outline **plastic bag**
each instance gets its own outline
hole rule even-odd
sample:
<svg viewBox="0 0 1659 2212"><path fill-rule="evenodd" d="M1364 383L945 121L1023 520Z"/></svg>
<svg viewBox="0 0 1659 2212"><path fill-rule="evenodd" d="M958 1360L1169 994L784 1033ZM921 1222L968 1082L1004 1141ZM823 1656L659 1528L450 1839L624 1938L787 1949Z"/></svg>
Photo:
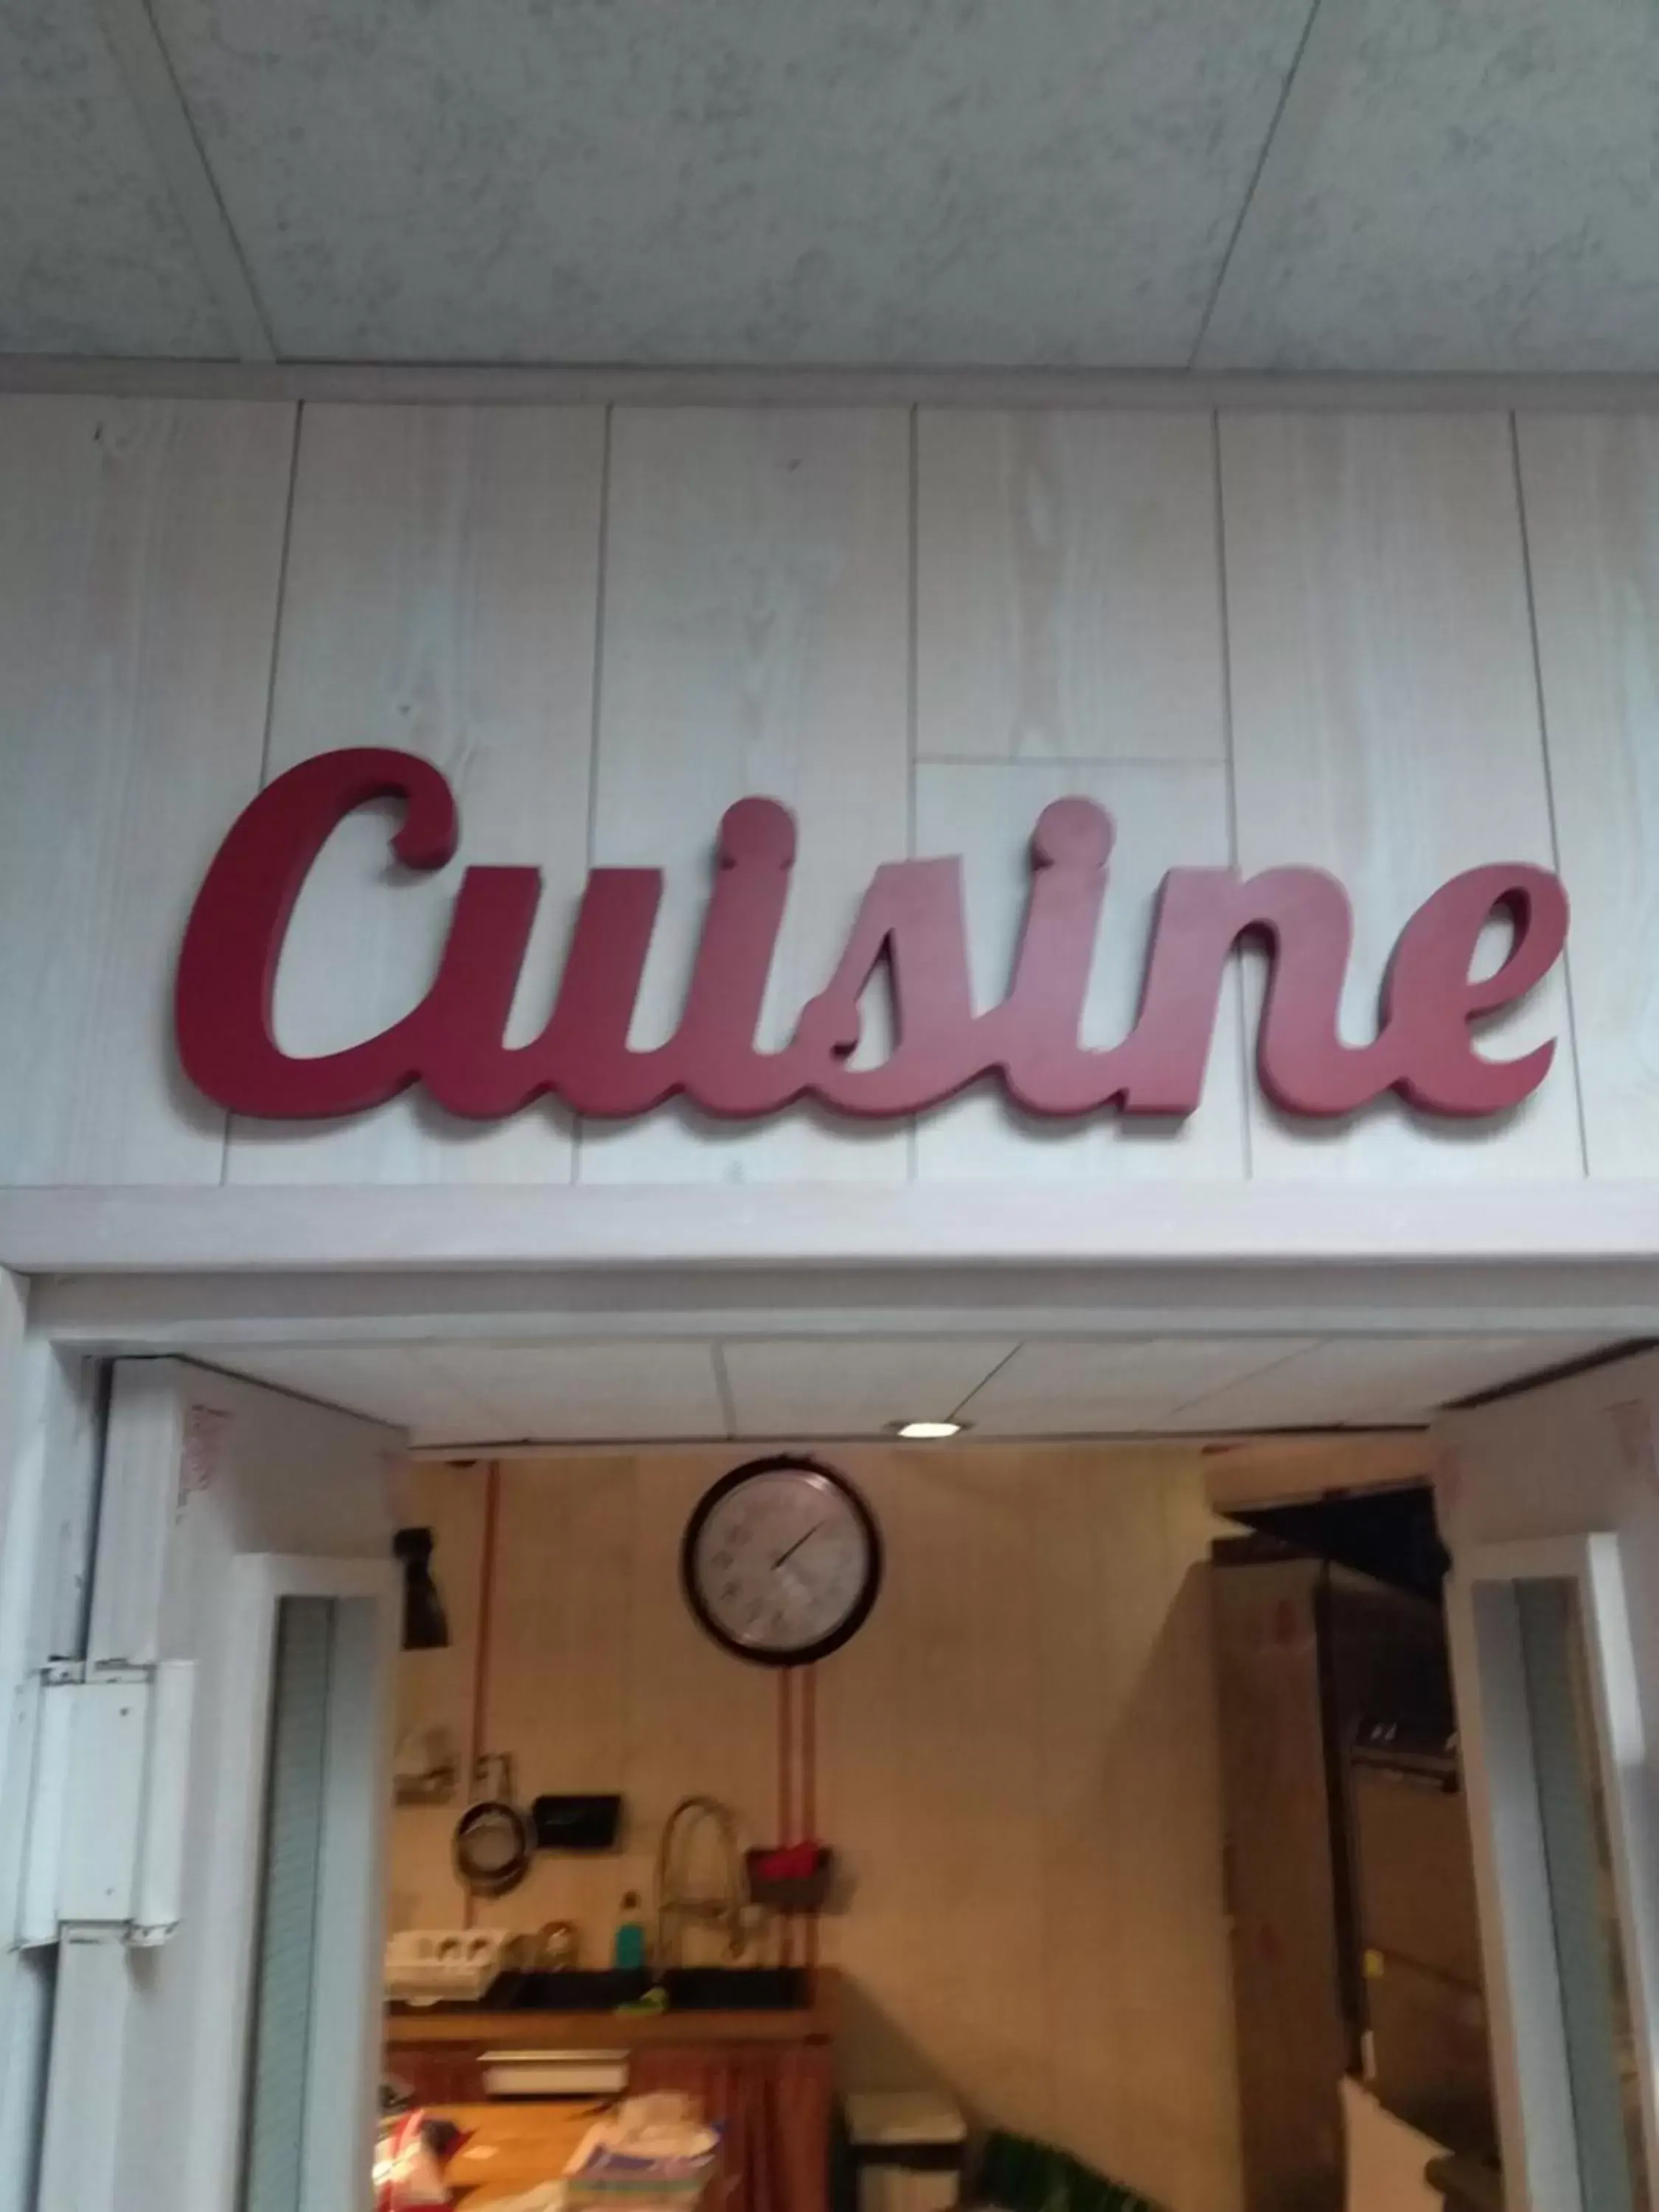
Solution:
<svg viewBox="0 0 1659 2212"><path fill-rule="evenodd" d="M373 2176L374 2212L428 2212L428 2208L452 2208L454 2200L443 2180L441 2159L434 2138L436 2132L423 2112L416 2109L383 2123L377 2147ZM448 2154L464 2139L449 2130Z"/></svg>

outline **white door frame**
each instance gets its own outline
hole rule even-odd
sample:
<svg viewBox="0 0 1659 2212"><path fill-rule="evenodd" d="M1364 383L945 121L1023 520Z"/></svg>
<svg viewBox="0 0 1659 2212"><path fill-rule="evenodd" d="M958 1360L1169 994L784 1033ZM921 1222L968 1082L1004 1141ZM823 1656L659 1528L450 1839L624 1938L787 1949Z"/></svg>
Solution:
<svg viewBox="0 0 1659 2212"><path fill-rule="evenodd" d="M1645 1735L1618 1534L1602 1531L1556 1538L1468 1545L1459 1549L1447 1593L1471 1808L1507 2202L1519 2212L1579 2212L1583 2204L1554 1928L1518 1622L1512 1612L1480 1611L1481 1593L1535 1580L1568 1583L1575 1590L1583 1632L1634 2041L1650 2059L1641 2070L1642 2131L1650 2176L1659 2172L1659 1874L1654 1862Z"/></svg>
<svg viewBox="0 0 1659 2212"><path fill-rule="evenodd" d="M362 1982L380 1972L383 1911L376 1875L392 1780L385 1701L395 1655L398 1577L393 1563L253 1553L239 1556L231 1565L233 1638L228 1655L218 1756L223 1781L214 1853L215 1881L199 1904L210 1948L224 1962L223 1976L212 1985L201 2050L210 2110L222 2122L216 2142L191 2148L204 2212L234 2201L245 2087L244 2061L253 1995L275 1654L280 1605L291 1597L343 1601L338 1627L348 1645L331 1686L325 1760L331 1847L319 1867L313 2037L307 2075L305 2165L307 2203L334 2203L371 2168L380 2039L362 2032Z"/></svg>
<svg viewBox="0 0 1659 2212"><path fill-rule="evenodd" d="M49 2062L53 2039L86 2058L96 2045L112 2068L126 2032L129 1954L119 1942L76 1941L24 1948L25 1869L47 1662L85 1660L124 1616L123 1591L93 1573L100 1535L121 1551L120 1528L100 1527L99 1500L104 1380L95 1362L58 1346L33 1326L24 1285L0 1270L0 2212L94 2212L82 2178L109 2177L108 2202L121 2203L119 2110L88 2108L82 2087ZM213 1869L189 1908L211 1925L225 1967L206 1994L219 2013L198 2045L199 2073L225 2072L212 2101L231 2130L195 2130L179 2148L176 2203L219 2212L232 2197L244 2086L240 2059L252 1988L267 1769L270 1658L280 1602L290 1595L340 1599L324 1748L331 1842L317 1899L317 2034L308 2081L307 2154L311 2200L325 2205L350 2200L371 2165L380 2053L376 2022L360 2001L378 1978L383 1938L379 1847L391 1794L389 1688L398 1636L399 1575L389 1556L295 1557L270 1553L238 1557L214 1753L226 1782ZM126 1583L154 1565L154 1544L134 1544ZM164 1504L179 1480L176 1459L162 1468Z"/></svg>
<svg viewBox="0 0 1659 2212"><path fill-rule="evenodd" d="M34 1285L29 1317L35 1343L107 1356L315 1342L768 1334L787 1333L1139 1334L1152 1333L1604 1333L1608 1336L1659 1336L1659 1189L1612 1191L1279 1192L1186 1192L902 1191L409 1191L0 1193L0 1261L26 1259L53 1273Z"/></svg>
<svg viewBox="0 0 1659 2212"><path fill-rule="evenodd" d="M33 2212L33 2157L43 2112L55 1962L52 1956L11 1948L21 1911L31 1779L38 1737L41 1671L50 1659L78 1657L84 1652L98 1465L96 1376L89 1364L27 1332L27 1285L0 1269L0 2212Z"/></svg>

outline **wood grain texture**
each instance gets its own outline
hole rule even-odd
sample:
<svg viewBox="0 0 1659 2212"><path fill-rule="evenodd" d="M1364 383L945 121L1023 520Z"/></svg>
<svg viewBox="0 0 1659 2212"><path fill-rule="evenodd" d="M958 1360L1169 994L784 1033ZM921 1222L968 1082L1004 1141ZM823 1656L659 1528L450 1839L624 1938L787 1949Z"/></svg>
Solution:
<svg viewBox="0 0 1659 2212"><path fill-rule="evenodd" d="M1344 880L1356 909L1355 954L1343 1012L1346 1035L1373 1036L1382 972L1395 939L1419 902L1456 872L1505 859L1554 866L1509 424L1494 416L1223 417L1221 439L1239 861L1247 871L1290 861L1325 866ZM1568 1001L1559 968L1523 1006L1486 1033L1485 1050L1511 1056L1550 1036L1558 1040L1556 1063L1540 1091L1503 1125L1430 1123L1389 1100L1346 1125L1287 1124L1258 1104L1251 1133L1254 1173L1265 1178L1452 1181L1574 1179L1583 1173Z"/></svg>
<svg viewBox="0 0 1659 2212"><path fill-rule="evenodd" d="M1205 416L981 413L923 409L918 418L918 580L917 745L919 759L1225 761L1212 428Z"/></svg>
<svg viewBox="0 0 1659 2212"><path fill-rule="evenodd" d="M763 1044L784 1043L805 1000L828 981L874 866L903 855L908 838L908 424L902 412L642 411L618 412L613 428L594 840L596 862L664 866L668 879L635 1027L635 1042L647 1046L672 1034L690 969L721 812L745 794L775 796L795 810L800 844L761 1034ZM578 1176L592 1182L903 1181L908 1168L905 1132L821 1121L804 1109L759 1127L717 1123L672 1104L640 1125L584 1127Z"/></svg>
<svg viewBox="0 0 1659 2212"><path fill-rule="evenodd" d="M1201 1455L1189 1447L1005 1446L961 1452L872 1444L836 1450L878 1513L889 1562L883 1596L865 1631L817 1672L820 1828L845 1859L848 1905L822 1923L823 1958L844 1971L842 2074L854 2088L943 2083L981 2118L1054 2139L1181 2212L1238 2212L1238 2179L1208 1615L1199 1574L1215 1525L1203 1497ZM554 1917L580 1920L590 1960L603 1957L623 1887L647 1888L659 1826L680 1795L708 1790L734 1805L752 1841L770 1841L775 1798L775 1684L706 1641L677 1589L678 1543L691 1504L736 1455L726 1449L516 1462L506 1465L489 1700L495 1747L517 1753L522 1789L623 1789L630 1830L623 1855L595 1861L544 1856L521 1890L479 1913L497 1924L531 1929ZM419 1906L431 1925L457 1911L442 1891Z"/></svg>
<svg viewBox="0 0 1659 2212"><path fill-rule="evenodd" d="M287 405L61 398L13 399L0 412L0 1181L15 1184L218 1182L225 1117L188 1088L171 1054L169 1006L173 959L195 888L228 824L258 787L295 416Z"/></svg>
<svg viewBox="0 0 1659 2212"><path fill-rule="evenodd" d="M436 877L399 880L386 864L387 810L367 809L337 832L308 881L294 915L276 990L276 1032L290 1051L338 1050L403 1016L424 994L440 953L456 885L468 861L534 865L544 871L544 900L508 1034L517 1042L536 1035L546 1019L586 867L603 422L598 410L314 408L303 416L271 727L268 773L274 775L316 752L346 744L391 745L436 761L454 787L462 817L462 851ZM332 1127L239 1123L232 1133L230 1180L245 1182L473 1182L568 1180L570 1131L557 1109L542 1103L509 1123L483 1127L446 1117L426 1101L406 1097Z"/></svg>
<svg viewBox="0 0 1659 2212"><path fill-rule="evenodd" d="M1202 763L1021 763L1011 764L920 764L916 773L917 849L923 854L960 854L964 862L968 929L976 1006L988 1009L1006 995L1028 895L1030 836L1044 805L1069 794L1091 798L1114 815L1117 833L1081 1035L1085 1045L1116 1044L1134 1023L1156 892L1164 873L1176 864L1226 866L1231 856L1225 769ZM990 1084L918 1121L916 1171L921 1182L1229 1180L1245 1174L1245 1075L1237 979L1224 988L1204 1097L1197 1112L1183 1124L1126 1122L1109 1111L1082 1121L1061 1122L1022 1113Z"/></svg>
<svg viewBox="0 0 1659 2212"><path fill-rule="evenodd" d="M1595 1177L1649 1178L1659 1174L1659 963L1650 951L1659 941L1659 422L1651 416L1601 420L1520 417L1517 426L1545 718L1561 866L1572 905L1571 961L1589 1171Z"/></svg>

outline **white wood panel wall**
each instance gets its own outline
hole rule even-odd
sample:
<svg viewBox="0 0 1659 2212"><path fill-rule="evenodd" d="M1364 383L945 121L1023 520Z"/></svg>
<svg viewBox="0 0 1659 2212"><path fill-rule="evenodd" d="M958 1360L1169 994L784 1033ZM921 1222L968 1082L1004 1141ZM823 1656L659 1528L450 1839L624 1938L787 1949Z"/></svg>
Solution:
<svg viewBox="0 0 1659 2212"><path fill-rule="evenodd" d="M994 1006L1006 989L1029 884L1025 844L1042 806L1073 792L1110 810L1118 829L1084 1032L1089 1044L1111 1044L1133 1025L1158 882L1176 863L1226 865L1231 841L1213 423L1206 416L989 414L923 410L919 416L916 850L964 856L976 1004ZM922 1179L1240 1177L1244 1171L1243 1048L1236 989L1226 995L1206 1099L1184 1127L1127 1126L1109 1117L1079 1127L1022 1115L987 1091L926 1118L917 1131L917 1169Z"/></svg>
<svg viewBox="0 0 1659 2212"><path fill-rule="evenodd" d="M436 965L456 886L468 860L536 865L544 871L544 900L510 1032L517 1041L537 1034L550 1009L570 915L586 874L604 416L599 410L307 407L299 449L266 774L342 744L389 744L437 762L450 780L462 811L463 852L438 875L400 882L386 860L389 809L364 810L331 840L295 908L276 985L276 1034L295 1053L334 1051L399 1018L420 1001ZM243 1125L232 1133L230 1181L269 1182L541 1182L568 1180L572 1145L568 1119L544 1102L499 1127L465 1123L410 1097L331 1128Z"/></svg>
<svg viewBox="0 0 1659 2212"><path fill-rule="evenodd" d="M894 410L706 412L700 410L617 412L613 422L593 836L599 863L663 866L668 878L633 1036L640 1046L662 1042L674 1030L690 971L721 813L741 796L769 795L795 810L799 850L760 1037L770 1047L786 1043L803 1003L829 980L873 868L905 853L908 835L909 468L907 416ZM714 1121L675 1103L641 1123L584 1128L579 1177L593 1182L905 1180L907 1131L824 1122L803 1109L755 1128Z"/></svg>
<svg viewBox="0 0 1659 2212"><path fill-rule="evenodd" d="M1659 1167L1659 422L1567 417L1522 422L1519 432L1542 685L1561 860L1573 907L1570 956L1583 1094L1585 1151L1590 1174L1613 1178L1651 1176Z"/></svg>
<svg viewBox="0 0 1659 2212"><path fill-rule="evenodd" d="M1345 882L1355 908L1355 946L1344 1016L1355 1041L1373 1036L1387 956L1413 908L1450 875L1484 860L1555 861L1510 422L1505 416L1262 416L1223 420L1221 442L1238 860L1247 871L1291 860L1328 867ZM1291 1126L1253 1096L1252 1170L1273 1179L1571 1179L1583 1171L1567 992L1559 969L1504 1028L1505 1048L1515 1053L1553 1035L1560 1041L1550 1079L1506 1124L1429 1127L1389 1101L1347 1127Z"/></svg>
<svg viewBox="0 0 1659 2212"><path fill-rule="evenodd" d="M295 415L289 406L26 398L0 404L0 1182L216 1183L223 1164L224 1116L192 1093L175 1070L170 1042L170 994L175 953L195 888L228 824L258 790Z"/></svg>
<svg viewBox="0 0 1659 2212"><path fill-rule="evenodd" d="M283 405L6 398L0 417L0 1182L194 1183L1137 1180L1567 1180L1659 1174L1659 962L1647 949L1659 878L1659 428L1638 417L1523 419L1524 514L1508 416L957 413L953 410L306 406ZM664 866L668 895L635 1031L643 1044L670 1029L693 948L720 811L744 792L770 792L797 808L802 848L764 1035L775 1042L831 966L872 866L913 849L966 856L977 996L1000 994L1023 905L1024 841L1046 799L1077 788L1113 808L1121 826L1088 1027L1105 1042L1129 1019L1155 879L1173 861L1316 861L1339 872L1354 896L1360 947L1346 1019L1365 1034L1385 954L1413 907L1449 873L1490 859L1559 860L1576 906L1572 960L1501 1033L1501 1049L1555 1034L1559 1061L1540 1095L1504 1127L1430 1127L1390 1103L1348 1127L1284 1127L1246 1079L1245 988L1227 1000L1203 1108L1182 1132L1026 1127L991 1095L961 1102L910 1131L832 1125L808 1113L737 1130L672 1108L640 1124L576 1129L546 1104L495 1130L461 1126L409 1099L343 1127L224 1129L172 1068L167 1004L183 915L215 842L264 775L338 743L398 744L438 759L458 784L466 860L535 861L547 892L513 1033L540 1026L589 860ZM397 1018L429 975L454 881L387 878L384 820L362 819L335 839L301 901L278 989L278 1026L295 1049L325 1049Z"/></svg>

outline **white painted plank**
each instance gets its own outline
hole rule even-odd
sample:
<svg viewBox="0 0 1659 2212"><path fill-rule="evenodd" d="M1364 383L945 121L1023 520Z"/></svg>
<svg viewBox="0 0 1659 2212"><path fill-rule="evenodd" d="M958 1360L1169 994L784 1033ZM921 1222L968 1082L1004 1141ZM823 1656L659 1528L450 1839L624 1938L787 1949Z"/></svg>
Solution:
<svg viewBox="0 0 1659 2212"><path fill-rule="evenodd" d="M1554 865L1509 426L1504 416L1304 417L1222 416L1222 461L1239 859L1247 872L1287 861L1325 866L1343 879L1356 908L1355 953L1345 1006L1345 1030L1353 1042L1373 1036L1382 977L1395 939L1419 902L1455 872L1489 861ZM1474 1181L1577 1178L1583 1171L1567 1000L1559 968L1525 1006L1488 1033L1488 1052L1514 1056L1549 1036L1559 1040L1556 1062L1540 1091L1503 1125L1431 1125L1390 1099L1350 1126L1286 1125L1261 1107L1253 1129L1254 1173L1267 1179Z"/></svg>
<svg viewBox="0 0 1659 2212"><path fill-rule="evenodd" d="M893 1422L947 1418L1015 1349L1012 1340L939 1340L844 1338L837 1340L750 1340L726 1342L722 1348L738 1435L749 1437L878 1435Z"/></svg>
<svg viewBox="0 0 1659 2212"><path fill-rule="evenodd" d="M1204 416L978 412L924 409L918 416L917 747L918 759L1224 761L1223 669L1212 424Z"/></svg>
<svg viewBox="0 0 1659 2212"><path fill-rule="evenodd" d="M1659 1174L1659 419L1564 417L1517 422L1545 716L1561 865L1572 906L1571 963L1589 1169L1595 1177L1650 1177Z"/></svg>
<svg viewBox="0 0 1659 2212"><path fill-rule="evenodd" d="M223 1115L187 1088L171 1052L172 963L196 887L226 827L258 787L295 416L286 404L107 401L64 398L9 400L0 412L0 934L9 953L0 967L0 1182L217 1183L223 1155Z"/></svg>
<svg viewBox="0 0 1659 2212"><path fill-rule="evenodd" d="M1258 1337L1027 1341L960 1409L977 1432L997 1436L1056 1436L1155 1429L1175 1423L1174 1417L1192 1401L1242 1378L1270 1373L1279 1363L1311 1348L1313 1339L1261 1335Z"/></svg>
<svg viewBox="0 0 1659 2212"><path fill-rule="evenodd" d="M1128 1033L1135 1018L1156 893L1164 875L1173 866L1227 866L1231 854L1225 768L1192 763L1036 763L919 765L915 776L918 851L962 855L975 1003L981 1011L998 1003L1006 990L1028 894L1030 836L1044 805L1069 794L1091 798L1113 815L1117 832L1081 1036L1085 1045L1111 1046ZM1122 1120L1109 1110L1085 1121L1059 1121L1022 1113L991 1083L918 1121L917 1177L921 1182L1227 1180L1245 1174L1245 1096L1239 988L1236 981L1223 992L1206 1085L1199 1110L1183 1125Z"/></svg>
<svg viewBox="0 0 1659 2212"><path fill-rule="evenodd" d="M544 901L508 1033L516 1042L535 1036L547 1018L586 862L603 424L599 410L315 407L303 419L270 747L270 775L319 751L346 744L391 745L437 762L455 788L462 818L462 850L447 869L419 880L386 880L386 811L365 809L331 841L295 908L276 989L277 1036L295 1053L335 1051L375 1032L417 1004L434 972L459 875L469 862L535 865L544 872ZM232 1133L230 1180L241 1182L472 1183L568 1180L571 1147L567 1118L544 1101L506 1125L467 1124L408 1097L342 1124L289 1127L239 1122Z"/></svg>
<svg viewBox="0 0 1659 2212"><path fill-rule="evenodd" d="M613 427L594 839L596 862L663 866L668 879L632 1036L641 1047L661 1042L675 1029L696 946L721 813L740 796L771 795L796 811L799 848L761 1032L763 1044L783 1044L805 1001L829 980L873 868L904 855L908 835L908 439L907 417L896 411L622 411ZM906 1132L822 1121L802 1110L757 1128L712 1122L675 1103L640 1125L585 1125L577 1172L583 1182L902 1181L908 1167Z"/></svg>

